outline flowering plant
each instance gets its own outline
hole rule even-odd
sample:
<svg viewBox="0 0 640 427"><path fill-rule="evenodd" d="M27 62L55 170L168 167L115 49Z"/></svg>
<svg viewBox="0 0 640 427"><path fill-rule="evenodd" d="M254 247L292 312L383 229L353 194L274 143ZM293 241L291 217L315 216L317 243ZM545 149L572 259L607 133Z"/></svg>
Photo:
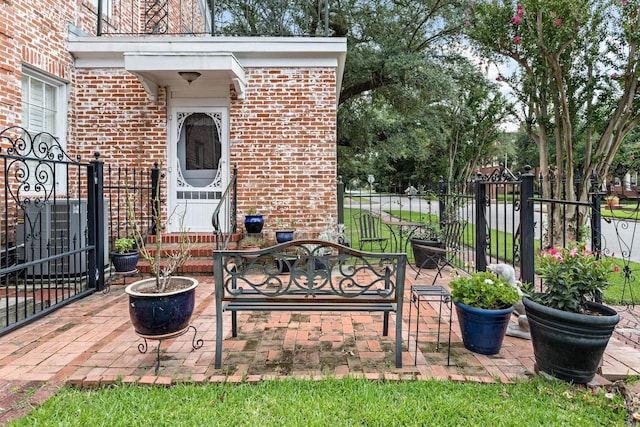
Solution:
<svg viewBox="0 0 640 427"><path fill-rule="evenodd" d="M491 273L487 272L479 272L471 274L471 277L459 277L450 282L453 300L469 306L477 308L494 310L507 308L521 299L515 287L511 286L506 279L497 277Z"/></svg>
<svg viewBox="0 0 640 427"><path fill-rule="evenodd" d="M542 279L546 292L541 294L531 294L530 297L539 303L552 308L577 313L585 313L587 299L595 299L601 291L609 285L608 276L612 271L616 271L611 258L591 251L587 249L584 242L571 244L568 248L559 249L552 248L546 251L541 251L537 258L536 271Z"/></svg>

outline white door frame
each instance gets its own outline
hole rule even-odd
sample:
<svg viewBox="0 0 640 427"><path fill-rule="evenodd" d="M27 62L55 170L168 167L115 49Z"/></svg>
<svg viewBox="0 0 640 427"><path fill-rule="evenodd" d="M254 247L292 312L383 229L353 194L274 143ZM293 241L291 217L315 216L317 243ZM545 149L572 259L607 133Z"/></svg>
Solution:
<svg viewBox="0 0 640 427"><path fill-rule="evenodd" d="M178 104L174 103L169 109L170 113L168 117L167 185L168 191L167 196L168 220L167 227L169 232L180 232L180 219L184 212L184 229L193 232L213 232L213 227L211 223L211 216L228 184L230 175L229 160L229 110L228 105L222 105L218 102L209 103L202 99L187 100L183 99ZM215 177L207 186L194 186L188 183L182 176L178 158L178 141L181 130L179 126L189 113L204 113L213 117L219 129L219 135L221 146L221 156ZM223 227L229 221L221 221Z"/></svg>

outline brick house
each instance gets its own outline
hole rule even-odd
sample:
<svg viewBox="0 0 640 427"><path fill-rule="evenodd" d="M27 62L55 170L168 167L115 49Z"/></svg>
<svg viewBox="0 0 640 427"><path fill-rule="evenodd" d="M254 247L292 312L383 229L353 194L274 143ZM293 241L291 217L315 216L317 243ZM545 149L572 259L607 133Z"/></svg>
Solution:
<svg viewBox="0 0 640 427"><path fill-rule="evenodd" d="M103 163L151 168L156 161L164 165L165 181L163 187L166 211L186 210L186 224L193 232L211 232L210 216L229 180L232 167L238 167L238 221L251 207L266 217L265 231L272 234L277 220L297 222L299 235L314 236L325 226L336 223L336 112L346 52L346 39L325 37L212 37L212 15L205 2L195 0L176 3L168 0L154 5L172 12L163 22L149 20L141 1L119 2L91 0L56 2L45 0L17 0L0 5L0 128L20 125L33 132L48 131L60 139L69 153L89 162L97 150Z"/></svg>

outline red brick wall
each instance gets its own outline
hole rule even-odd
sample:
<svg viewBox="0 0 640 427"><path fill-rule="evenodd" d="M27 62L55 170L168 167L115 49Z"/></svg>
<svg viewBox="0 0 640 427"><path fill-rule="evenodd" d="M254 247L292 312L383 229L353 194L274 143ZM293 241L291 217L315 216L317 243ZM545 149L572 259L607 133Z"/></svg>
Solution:
<svg viewBox="0 0 640 427"><path fill-rule="evenodd" d="M336 93L335 70L318 68L308 69L289 68L285 69L248 69L245 99L233 101L231 106L230 135L231 164L238 164L239 172L238 183L240 221L251 206L266 217L265 229L274 230L278 219L288 224L292 220L297 221L300 238L304 232L310 237L316 237L319 231L336 220Z"/></svg>
<svg viewBox="0 0 640 427"><path fill-rule="evenodd" d="M295 219L299 236L315 237L325 226L336 222L336 159L335 130L336 124L335 71L331 69L247 69L247 88L244 100L237 100L233 94L230 110L230 165L238 165L239 221L242 222L244 214L252 207L266 218L265 231L270 238L278 220L288 224ZM113 70L78 70L73 91L74 107L71 121L73 125L70 140L79 146L81 158L90 158L94 151L100 151L102 160L108 163L150 168L155 161L166 161L166 95L161 89L157 103L151 102L135 77L123 71Z"/></svg>
<svg viewBox="0 0 640 427"><path fill-rule="evenodd" d="M336 82L334 68L246 68L247 85L244 99L237 99L230 84L230 161L239 168L238 190L239 206L238 218L240 225L249 208L253 207L266 217L265 231L273 233L278 219L288 224L293 220L297 222L298 236L316 236L326 226L336 222ZM74 70L72 57L65 48L69 22L89 33L95 33L95 21L88 5L80 1L70 2L16 0L0 5L0 125L1 129L21 123L21 80L23 63L70 82L69 89L67 144L71 155L79 154L82 161L92 160L94 151L99 151L105 163L151 167L154 162L166 159L167 94L161 88L157 102L151 101L136 78L127 72L115 69Z"/></svg>

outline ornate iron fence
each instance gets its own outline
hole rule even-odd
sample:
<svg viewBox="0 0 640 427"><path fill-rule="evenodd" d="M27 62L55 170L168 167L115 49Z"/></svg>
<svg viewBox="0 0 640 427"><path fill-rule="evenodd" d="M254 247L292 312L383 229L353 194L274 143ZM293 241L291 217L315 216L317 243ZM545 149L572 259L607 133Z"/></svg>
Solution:
<svg viewBox="0 0 640 427"><path fill-rule="evenodd" d="M0 161L4 172L1 177L3 191L0 197L0 225L2 229L0 248L0 333L8 332L33 319L43 315L102 287L104 282L104 264L108 262L104 232L104 206L101 183L102 164L95 160L84 163L71 158L53 135L44 132L32 135L21 127L11 127L0 131Z"/></svg>
<svg viewBox="0 0 640 427"><path fill-rule="evenodd" d="M305 17L299 9L305 5L295 2L281 2L277 5L258 2L245 8L238 7L232 3L200 0L98 0L96 10L96 32L97 36L116 35L169 35L200 36L329 36L329 5L328 0L316 2L315 12ZM268 26L258 24L265 16L268 21Z"/></svg>
<svg viewBox="0 0 640 427"><path fill-rule="evenodd" d="M522 281L542 285L535 276L535 255L543 248L564 247L571 241L582 240L587 241L591 249L615 258L620 266L618 275L614 274L614 304L636 304L638 294L636 277L640 274L640 251L633 250L640 238L640 201L636 200L635 206L628 205L626 210L609 205L604 217L601 212L603 195L601 179L576 179L576 193L585 185L589 186L590 198L587 202L564 200L565 194L554 194L549 198L542 197L543 180L555 180L553 176L546 177L533 175L528 169L523 173L512 173L502 167L487 175L479 175L466 182L440 182L437 188L408 184L393 184L388 192L380 186L372 185L360 191L344 191L344 185L339 181L339 222L345 224L348 238L352 245L360 246L357 224L353 221L362 211L371 212L379 218L379 234L392 241L385 250L405 252L413 259L410 240L430 224L455 220L463 222L464 228L460 240L456 266L468 270L485 270L490 263L509 263L515 268ZM378 251L383 249L372 246L364 249Z"/></svg>

